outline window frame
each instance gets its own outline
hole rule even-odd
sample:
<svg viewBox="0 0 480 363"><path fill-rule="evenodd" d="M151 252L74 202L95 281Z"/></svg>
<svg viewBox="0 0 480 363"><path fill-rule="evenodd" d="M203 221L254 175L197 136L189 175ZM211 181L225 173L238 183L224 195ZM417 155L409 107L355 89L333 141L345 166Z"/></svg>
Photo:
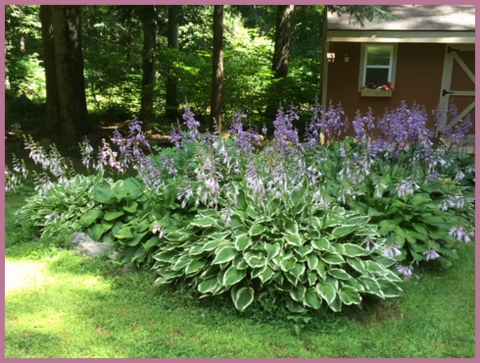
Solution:
<svg viewBox="0 0 480 363"><path fill-rule="evenodd" d="M387 68L389 72L388 82L395 85L395 80L397 64L398 43L380 43L362 43L361 49L360 64L359 80L358 91L360 92L364 89L366 81L367 67L367 56L369 47L375 47L384 46L390 48L390 64L388 66L381 66L377 68Z"/></svg>

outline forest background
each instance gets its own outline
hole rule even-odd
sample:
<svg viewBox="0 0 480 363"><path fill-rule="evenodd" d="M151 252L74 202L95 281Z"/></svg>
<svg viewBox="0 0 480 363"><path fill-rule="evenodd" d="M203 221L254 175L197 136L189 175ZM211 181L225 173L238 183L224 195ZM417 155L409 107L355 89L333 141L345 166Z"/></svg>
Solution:
<svg viewBox="0 0 480 363"><path fill-rule="evenodd" d="M68 146L97 131L99 127L128 120L134 115L144 122L145 128L158 133L168 133L174 123L180 121L187 102L204 129L226 128L237 112L247 113L249 122L257 129L271 128L278 107L294 105L300 115L307 114L320 93L321 48L325 15L327 11L344 14L360 24L364 20L386 15L382 6L256 6L252 5L184 6L149 5L139 6L27 6L7 5L5 14L6 60L6 131L27 130L34 134Z"/></svg>

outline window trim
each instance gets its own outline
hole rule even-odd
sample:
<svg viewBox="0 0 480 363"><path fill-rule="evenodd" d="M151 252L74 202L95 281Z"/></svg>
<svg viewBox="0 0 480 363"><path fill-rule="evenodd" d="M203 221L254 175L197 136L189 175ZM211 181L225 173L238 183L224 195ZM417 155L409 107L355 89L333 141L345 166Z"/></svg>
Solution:
<svg viewBox="0 0 480 363"><path fill-rule="evenodd" d="M391 56L389 68L389 82L395 85L395 80L397 64L398 43L362 43L361 47L360 62L360 69L358 83L358 91L361 92L365 85L366 79L366 68L367 50L369 46L376 46L374 47L383 46L387 46L391 48Z"/></svg>

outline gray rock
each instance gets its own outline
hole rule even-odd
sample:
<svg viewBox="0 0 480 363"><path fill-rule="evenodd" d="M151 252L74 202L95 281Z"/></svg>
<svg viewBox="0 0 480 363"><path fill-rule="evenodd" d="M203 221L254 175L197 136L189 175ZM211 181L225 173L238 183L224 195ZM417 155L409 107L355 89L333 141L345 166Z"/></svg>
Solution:
<svg viewBox="0 0 480 363"><path fill-rule="evenodd" d="M77 247L78 244L82 242L94 242L93 240L88 234L80 232L75 232L71 235L70 240L70 246L73 247Z"/></svg>
<svg viewBox="0 0 480 363"><path fill-rule="evenodd" d="M112 247L110 243L106 243L91 241L84 241L86 242L81 242L77 244L76 249L78 254L82 255L86 255L88 257L92 257L108 255L111 251Z"/></svg>

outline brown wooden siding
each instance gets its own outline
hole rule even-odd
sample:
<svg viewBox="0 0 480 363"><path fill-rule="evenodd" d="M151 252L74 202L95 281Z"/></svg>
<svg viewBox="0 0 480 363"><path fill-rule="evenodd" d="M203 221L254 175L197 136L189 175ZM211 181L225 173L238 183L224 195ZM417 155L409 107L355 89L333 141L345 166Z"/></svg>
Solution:
<svg viewBox="0 0 480 363"><path fill-rule="evenodd" d="M361 43L341 42L335 42L330 45L330 51L336 54L335 62L328 64L327 105L331 99L334 104L341 103L347 117L352 120L355 116L358 109L364 116L370 106L376 116L380 116L388 109L392 109L398 107L401 101L405 100L408 105L417 104L426 107L427 112L431 117L431 111L437 107L440 95L444 60L445 44L430 44L402 43L398 44L397 63L395 82L395 90L392 97L362 97L358 91ZM347 51L350 56L350 63L344 63L344 55ZM433 127L434 119L430 117L429 126Z"/></svg>

